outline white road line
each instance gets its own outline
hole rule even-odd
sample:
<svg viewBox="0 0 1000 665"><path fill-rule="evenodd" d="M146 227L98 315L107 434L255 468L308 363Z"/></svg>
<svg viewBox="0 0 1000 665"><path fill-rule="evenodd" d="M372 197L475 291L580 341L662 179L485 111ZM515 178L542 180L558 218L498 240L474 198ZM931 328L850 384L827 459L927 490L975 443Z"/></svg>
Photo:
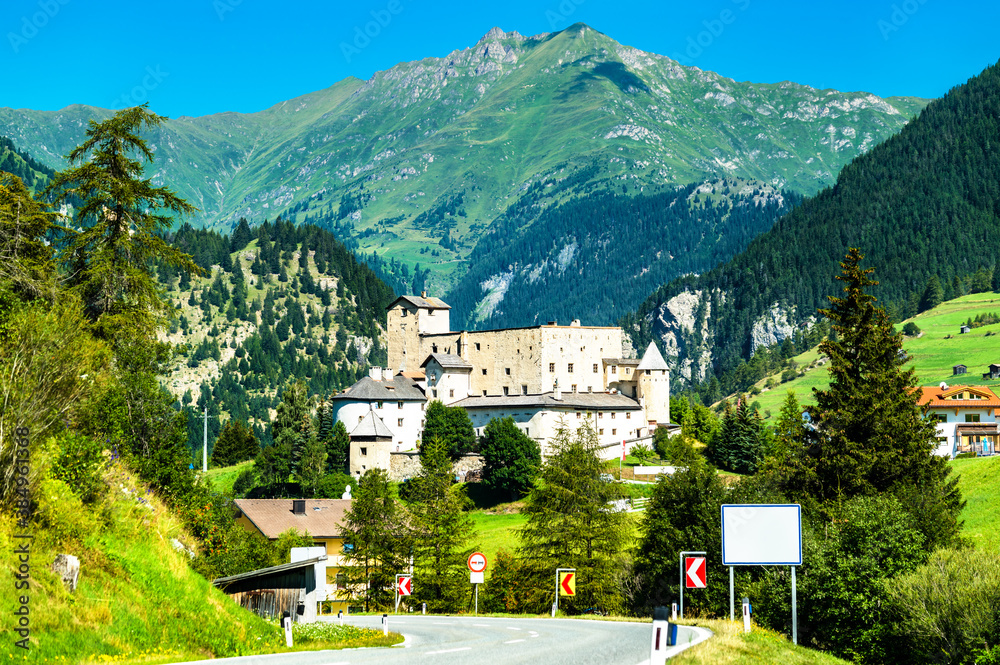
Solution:
<svg viewBox="0 0 1000 665"><path fill-rule="evenodd" d="M476 623L478 624L472 624L472 626L477 627L490 627L489 624L480 624Z"/></svg>
<svg viewBox="0 0 1000 665"><path fill-rule="evenodd" d="M539 636L539 634L537 632L531 631L529 633L529 637L534 638L540 637Z"/></svg>
<svg viewBox="0 0 1000 665"><path fill-rule="evenodd" d="M527 640L523 639L516 639L504 642L506 644L512 644L517 643L524 642Z"/></svg>
<svg viewBox="0 0 1000 665"><path fill-rule="evenodd" d="M518 631L522 630L520 628L508 626L507 629L512 630Z"/></svg>
<svg viewBox="0 0 1000 665"><path fill-rule="evenodd" d="M458 625L454 622L434 622L434 625L448 625L446 626Z"/></svg>
<svg viewBox="0 0 1000 665"><path fill-rule="evenodd" d="M450 653L471 650L473 647L462 647L458 648L443 650L426 652L426 655L433 655Z"/></svg>

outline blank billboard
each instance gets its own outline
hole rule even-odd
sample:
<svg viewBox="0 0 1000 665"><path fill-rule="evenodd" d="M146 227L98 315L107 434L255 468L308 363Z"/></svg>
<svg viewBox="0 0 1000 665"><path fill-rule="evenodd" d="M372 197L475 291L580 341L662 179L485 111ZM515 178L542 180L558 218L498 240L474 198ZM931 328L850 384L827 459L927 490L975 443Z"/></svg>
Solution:
<svg viewBox="0 0 1000 665"><path fill-rule="evenodd" d="M743 565L802 565L801 508L798 504L777 505L771 504L732 504L721 506L722 532L722 552L723 564L728 566Z"/></svg>

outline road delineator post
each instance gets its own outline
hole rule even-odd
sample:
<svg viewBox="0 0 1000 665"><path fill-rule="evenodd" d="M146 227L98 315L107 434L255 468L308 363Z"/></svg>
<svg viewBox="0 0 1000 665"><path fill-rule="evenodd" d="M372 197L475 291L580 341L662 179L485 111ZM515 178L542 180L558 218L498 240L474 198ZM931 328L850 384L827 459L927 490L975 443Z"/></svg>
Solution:
<svg viewBox="0 0 1000 665"><path fill-rule="evenodd" d="M383 632L386 637L388 634L388 615L384 613L382 616Z"/></svg>
<svg viewBox="0 0 1000 665"><path fill-rule="evenodd" d="M651 647L649 665L665 665L667 657L667 647L676 645L677 639L677 625L669 622L669 608L662 606L654 608L653 615Z"/></svg>
<svg viewBox="0 0 1000 665"><path fill-rule="evenodd" d="M742 602L742 609L744 628L745 633L751 633L751 616L752 608L748 597L743 597Z"/></svg>

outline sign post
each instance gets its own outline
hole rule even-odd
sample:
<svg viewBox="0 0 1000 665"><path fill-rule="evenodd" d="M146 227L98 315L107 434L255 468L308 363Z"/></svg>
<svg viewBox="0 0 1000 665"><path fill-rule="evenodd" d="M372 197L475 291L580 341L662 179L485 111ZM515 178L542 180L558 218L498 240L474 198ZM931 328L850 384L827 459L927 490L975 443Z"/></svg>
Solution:
<svg viewBox="0 0 1000 665"><path fill-rule="evenodd" d="M792 640L797 645L796 567L802 564L801 506L797 504L751 504L721 506L723 564L730 567L730 602L731 620L735 619L734 566L743 565L755 565L790 566L791 572Z"/></svg>
<svg viewBox="0 0 1000 665"><path fill-rule="evenodd" d="M559 597L563 595L571 597L575 596L576 576L576 568L556 568L556 591L555 602L553 606L553 616L558 609L559 603Z"/></svg>
<svg viewBox="0 0 1000 665"><path fill-rule="evenodd" d="M706 552L700 551L682 551L679 555L679 566L680 618L684 618L684 588L706 588L707 584L707 563L705 559ZM695 576L691 577L691 571L685 565L685 557L688 557L687 561L692 564L701 563L694 569ZM697 581L700 585L693 583Z"/></svg>
<svg viewBox="0 0 1000 665"><path fill-rule="evenodd" d="M484 554L480 552L474 552L469 557L467 563L470 573L470 583L474 584L475 607L474 614L478 615L478 585L484 582L484 573L488 563Z"/></svg>
<svg viewBox="0 0 1000 665"><path fill-rule="evenodd" d="M412 593L412 577L408 574L398 574L394 577L396 578L395 613L398 613L399 604L403 596L410 596Z"/></svg>

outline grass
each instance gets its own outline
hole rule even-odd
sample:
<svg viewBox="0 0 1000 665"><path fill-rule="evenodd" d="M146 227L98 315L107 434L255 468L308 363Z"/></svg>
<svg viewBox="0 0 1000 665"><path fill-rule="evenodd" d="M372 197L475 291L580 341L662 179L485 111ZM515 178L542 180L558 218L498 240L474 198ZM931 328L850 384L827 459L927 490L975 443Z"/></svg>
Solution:
<svg viewBox="0 0 1000 665"><path fill-rule="evenodd" d="M195 544L178 519L119 463L114 463L104 474L106 495L93 505L83 505L63 481L43 479L34 497L38 505L30 545L30 585L26 592L30 603L30 651L26 654L7 638L0 649L0 660L29 655L34 662L87 663L110 662L159 663L286 651L280 629L241 608L190 567L188 555L173 548L174 540L190 548ZM79 557L81 565L78 588L71 595L49 567L59 552ZM300 642L297 647L307 649L374 645L372 634L331 634ZM7 516L0 516L0 547L9 552L25 541L14 536L25 532ZM10 555L1 565L12 586L17 559ZM9 617L15 608L16 594L5 594L4 611Z"/></svg>
<svg viewBox="0 0 1000 665"><path fill-rule="evenodd" d="M995 549L1000 545L1000 512L997 508L997 500L1000 495L1000 457L957 459L949 462L954 474L959 477L959 487L967 503L960 517L964 523L963 535L971 541L978 550Z"/></svg>
<svg viewBox="0 0 1000 665"><path fill-rule="evenodd" d="M245 470L253 467L253 460L248 460L236 465L225 467L209 468L206 475L211 482L214 490L223 493L231 495L233 486L238 476Z"/></svg>
<svg viewBox="0 0 1000 665"><path fill-rule="evenodd" d="M679 665L716 665L754 663L779 663L783 665L847 665L845 661L825 653L792 644L789 638L779 633L756 626L749 635L743 632L742 622L731 622L727 620L696 620L683 623L708 628L714 633L713 637L684 651L670 661Z"/></svg>
<svg viewBox="0 0 1000 665"><path fill-rule="evenodd" d="M494 514L481 511L473 511L471 515L477 534L477 541L481 552L486 555L488 563L495 561L496 553L502 549L512 552L518 547L519 543L515 530L523 526L526 522L526 516L519 513L502 513Z"/></svg>
<svg viewBox="0 0 1000 665"><path fill-rule="evenodd" d="M978 293L947 301L935 308L897 325L898 330L911 320L923 331L921 337L904 337L904 350L912 359L910 366L915 368L920 386L935 386L943 381L951 384L984 385L1000 391L1000 381L981 378L990 363L1000 362L1000 323L973 329L969 334L959 334L959 327L969 319L985 313L1000 313L1000 293ZM755 384L764 392L751 398L760 404L762 416L769 410L772 419L776 419L788 390L793 390L801 405L813 404L812 388L826 388L829 384L828 366L815 364L820 358L818 349L813 349L793 358L805 374L772 389L765 389L766 379ZM965 363L968 367L968 374L952 376L952 366Z"/></svg>

